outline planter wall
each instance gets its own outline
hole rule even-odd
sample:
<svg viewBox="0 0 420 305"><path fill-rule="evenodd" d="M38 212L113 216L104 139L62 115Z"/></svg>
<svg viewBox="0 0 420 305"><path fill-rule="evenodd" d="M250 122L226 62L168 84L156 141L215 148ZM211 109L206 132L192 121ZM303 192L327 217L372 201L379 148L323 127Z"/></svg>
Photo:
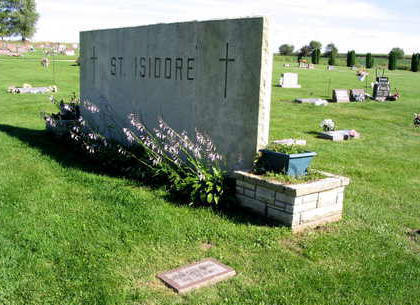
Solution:
<svg viewBox="0 0 420 305"><path fill-rule="evenodd" d="M293 232L300 231L308 227L315 227L323 224L340 220L342 216L343 203L344 197L344 190L350 181L348 178L325 173L326 178L313 182L301 184L287 185L277 181L264 179L260 176L241 171L235 171L234 175L236 180L236 195L241 205L242 206L258 214L279 222L281 224L291 227Z"/></svg>

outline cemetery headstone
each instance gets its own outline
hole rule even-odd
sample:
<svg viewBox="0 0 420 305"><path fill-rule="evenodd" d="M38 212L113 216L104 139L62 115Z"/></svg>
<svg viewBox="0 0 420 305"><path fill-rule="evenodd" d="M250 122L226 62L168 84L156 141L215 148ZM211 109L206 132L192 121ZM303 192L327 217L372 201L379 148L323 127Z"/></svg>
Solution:
<svg viewBox="0 0 420 305"><path fill-rule="evenodd" d="M308 69L312 69L314 68L313 64L306 63L304 62L300 62L299 64L299 68Z"/></svg>
<svg viewBox="0 0 420 305"><path fill-rule="evenodd" d="M185 293L192 290L215 283L234 276L236 273L233 269L213 259L206 259L199 262L160 274L157 276L164 282L179 293Z"/></svg>
<svg viewBox="0 0 420 305"><path fill-rule="evenodd" d="M338 141L349 140L355 138L360 138L360 134L357 131L353 130L336 130L334 131L330 131L320 132L319 135L320 138L328 139L334 141Z"/></svg>
<svg viewBox="0 0 420 305"><path fill-rule="evenodd" d="M330 140L335 141L341 141L360 138L360 133L353 129L344 129L346 130L341 130L327 131L321 132L317 135L321 138Z"/></svg>
<svg viewBox="0 0 420 305"><path fill-rule="evenodd" d="M333 101L339 103L341 103L350 102L349 93L348 95L348 90L344 89L334 89L333 92Z"/></svg>
<svg viewBox="0 0 420 305"><path fill-rule="evenodd" d="M29 86L17 87L11 86L7 89L9 93L18 94L38 94L53 93L58 91L58 90L57 86L53 85L54 86L42 87L33 87Z"/></svg>
<svg viewBox="0 0 420 305"><path fill-rule="evenodd" d="M366 96L365 90L363 89L351 89L350 92L350 94L352 101L361 102L365 100Z"/></svg>
<svg viewBox="0 0 420 305"><path fill-rule="evenodd" d="M331 70L330 71L335 69L335 67L333 66L327 66L327 70Z"/></svg>
<svg viewBox="0 0 420 305"><path fill-rule="evenodd" d="M378 77L376 78L376 82L374 85L373 91L373 95L374 99L386 99L389 95L390 97L390 83L388 77Z"/></svg>
<svg viewBox="0 0 420 305"><path fill-rule="evenodd" d="M65 55L68 56L74 56L75 54L75 50L73 49L66 49L64 52Z"/></svg>
<svg viewBox="0 0 420 305"><path fill-rule="evenodd" d="M307 64L303 62L300 62L299 64L299 68L305 68L306 69L307 68Z"/></svg>
<svg viewBox="0 0 420 305"><path fill-rule="evenodd" d="M313 104L317 106L324 106L328 105L328 101L323 99L317 98L299 98L295 100L297 103L301 103L306 104L304 103Z"/></svg>
<svg viewBox="0 0 420 305"><path fill-rule="evenodd" d="M192 138L197 130L209 136L217 150L223 157L228 170L251 168L256 152L268 143L270 110L272 55L269 44L268 31L269 27L266 17L160 24L136 27L89 31L80 33L81 61L80 95L82 100L94 103L102 112L94 114L82 107L81 111L86 121L106 136L125 143L127 138L121 128L130 127L128 116L135 113L149 129L158 128L158 118L162 118L173 129L178 132L187 132ZM114 128L103 118L104 112L108 113L107 117L112 119Z"/></svg>
<svg viewBox="0 0 420 305"><path fill-rule="evenodd" d="M280 87L285 88L301 88L301 87L298 83L298 74L296 73L283 73L281 78L280 81Z"/></svg>

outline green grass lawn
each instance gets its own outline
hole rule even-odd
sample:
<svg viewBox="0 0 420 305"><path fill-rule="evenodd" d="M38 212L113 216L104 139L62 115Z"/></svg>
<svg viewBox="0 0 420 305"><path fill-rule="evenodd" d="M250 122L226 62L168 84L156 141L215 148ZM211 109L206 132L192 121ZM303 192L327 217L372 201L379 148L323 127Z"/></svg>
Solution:
<svg viewBox="0 0 420 305"><path fill-rule="evenodd" d="M334 104L323 107L296 104L289 101L299 97L329 97L328 82L332 88L364 88L364 84L356 80L355 72L343 67L333 71L326 71L325 66L317 66L315 70L301 70L283 67L277 60L274 64L273 84L277 83L281 73L288 71L298 72L302 89L284 89L273 86L270 139L296 137L307 139L309 147L319 152L313 163L315 168L350 177L351 183L345 193L344 220L335 224L293 236L288 228L267 225L259 218L242 213L217 213L205 208L190 208L170 201L163 189L153 190L126 179L108 176L45 134L43 121L39 117L40 110L54 111L46 96L36 95L11 95L6 93L7 86L29 83L35 86L57 84L59 88L58 97L68 96L78 89L78 68L69 62L57 62L54 69L43 69L38 61L0 58L0 304L169 304L311 304L420 304L420 239L409 235L408 231L420 228L420 130L412 127L413 112L420 112L420 74L403 71L388 73L393 87L400 88L402 96L398 102ZM213 257L234 268L239 274L230 280L181 296L168 289L156 278L156 274L207 257ZM361 133L361 139L342 144L316 138L313 132L319 131L319 123L326 118L334 119L340 128L355 129Z"/></svg>

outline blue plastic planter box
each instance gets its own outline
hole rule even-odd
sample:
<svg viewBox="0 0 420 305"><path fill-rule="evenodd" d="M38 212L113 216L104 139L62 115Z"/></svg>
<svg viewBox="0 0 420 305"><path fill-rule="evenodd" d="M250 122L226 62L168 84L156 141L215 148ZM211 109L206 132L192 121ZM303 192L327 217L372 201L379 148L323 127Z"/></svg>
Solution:
<svg viewBox="0 0 420 305"><path fill-rule="evenodd" d="M293 176L301 176L307 174L307 169L312 161L313 157L317 155L315 152L309 152L294 154L288 154L276 152L268 150L259 150L262 154L262 159L268 169L275 172L282 172L288 175Z"/></svg>

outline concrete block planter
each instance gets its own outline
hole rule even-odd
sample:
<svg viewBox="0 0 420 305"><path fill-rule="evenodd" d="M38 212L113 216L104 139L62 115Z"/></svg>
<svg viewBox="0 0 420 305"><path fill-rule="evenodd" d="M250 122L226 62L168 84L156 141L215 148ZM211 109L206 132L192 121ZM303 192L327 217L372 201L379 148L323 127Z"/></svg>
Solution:
<svg viewBox="0 0 420 305"><path fill-rule="evenodd" d="M241 205L242 206L258 214L279 222L284 225L291 227L293 232L297 232L309 227L313 227L340 220L342 216L343 203L345 186L349 184L350 180L348 178L327 173L322 173L327 177L316 181L307 183L286 185L278 181L265 179L257 175L242 171L235 171L234 176L236 180L236 195Z"/></svg>

